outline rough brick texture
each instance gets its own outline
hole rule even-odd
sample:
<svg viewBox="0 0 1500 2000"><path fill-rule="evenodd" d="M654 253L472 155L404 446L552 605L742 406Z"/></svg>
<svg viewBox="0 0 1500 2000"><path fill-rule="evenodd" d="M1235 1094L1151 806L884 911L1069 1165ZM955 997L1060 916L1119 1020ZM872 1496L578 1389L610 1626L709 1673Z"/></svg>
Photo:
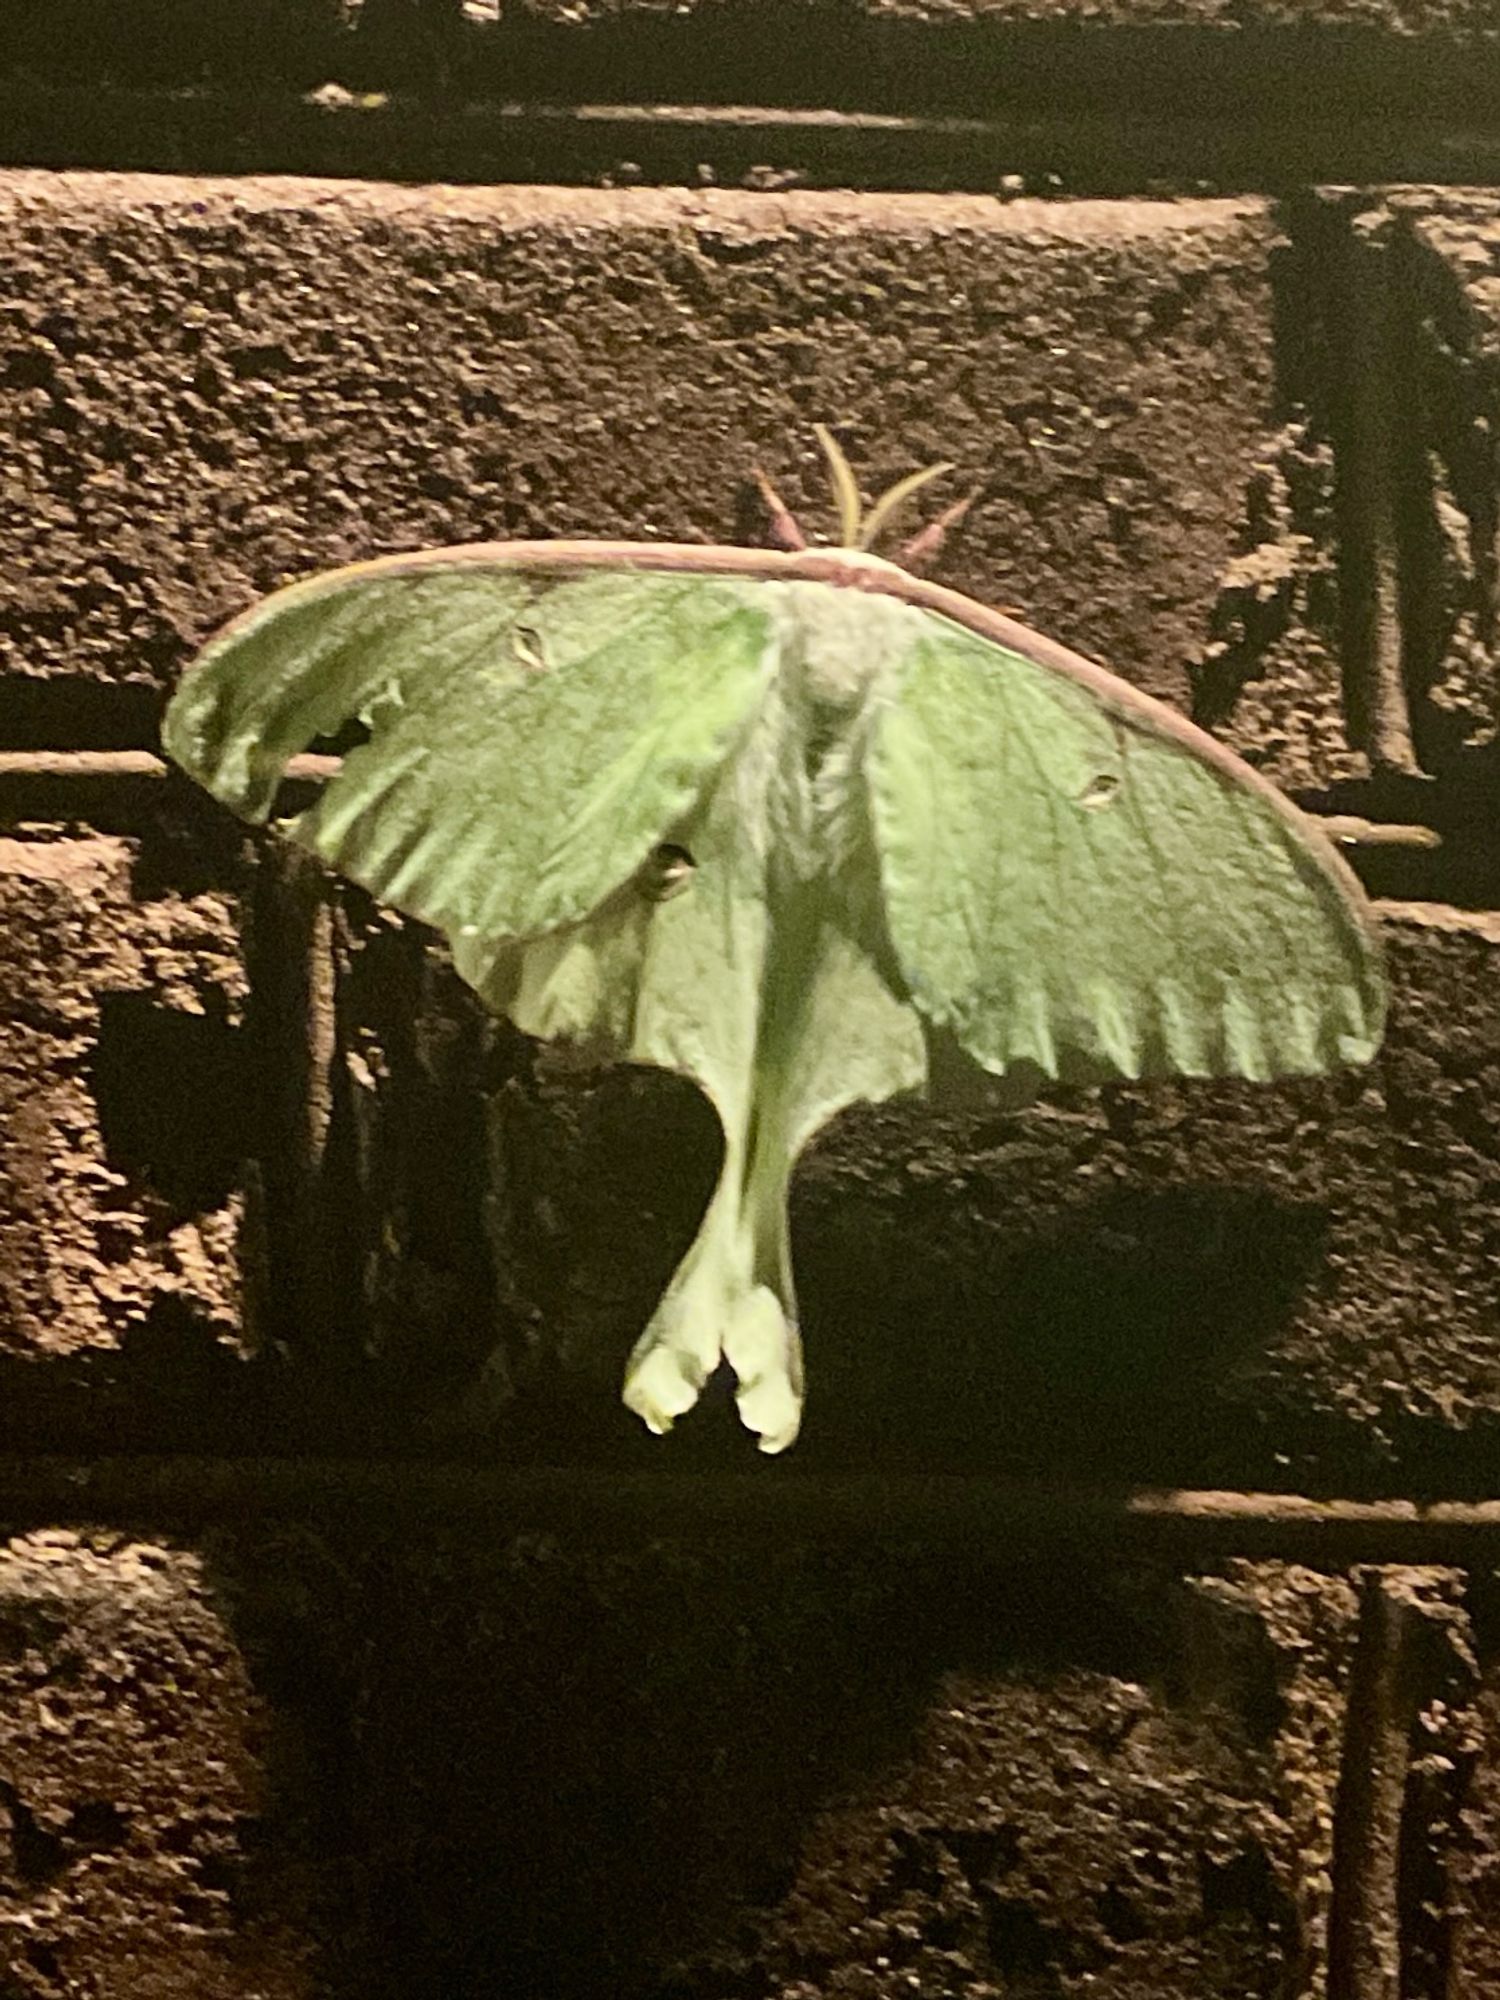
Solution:
<svg viewBox="0 0 1500 2000"><path fill-rule="evenodd" d="M1500 1029L1492 999L1498 938L1491 920L1431 907L1393 910L1388 927L1399 997L1389 1046L1373 1072L1272 1091L1205 1085L1060 1096L1022 1119L941 1116L917 1106L851 1115L814 1149L795 1190L794 1225L813 1396L801 1456L811 1464L1028 1466L1192 1484L1309 1485L1327 1490L1486 1490L1498 1418L1490 1302ZM58 1044L20 1043L15 1153L10 1279L15 1298L49 1300L12 1323L21 1352L5 1430L20 1447L96 1433L67 1350L91 1342L125 1350L84 1380L141 1442L163 1424L259 1423L282 1444L428 1430L492 1438L492 1448L738 1462L746 1442L719 1394L666 1447L645 1438L614 1402L623 1358L692 1230L715 1169L717 1138L709 1112L687 1085L637 1072L598 1076L493 1029L415 934L366 912L318 943L330 982L321 1140L297 1168L295 1096L283 1121L235 1125L244 1031L142 995L82 1013L83 1081L47 1084ZM232 1362L240 1148L257 1149L252 1179L278 1248L267 1273L256 1245L252 1302L273 1343L256 1363ZM196 1062L195 1092L167 1098L182 1129L133 1127L116 1060L166 1081ZM94 1054L101 1017L122 1054Z"/></svg>
<svg viewBox="0 0 1500 2000"><path fill-rule="evenodd" d="M794 1239L810 1374L809 1416L799 1454L818 1464L1010 1464L1194 1485L1307 1485L1324 1490L1489 1489L1500 1417L1489 1272L1495 1251L1500 1023L1494 998L1499 934L1491 918L1393 906L1387 928L1398 997L1388 1048L1371 1072L1276 1089L1201 1084L1061 1095L1023 1118L942 1117L918 1106L848 1114L812 1149L793 1194ZM544 1063L539 1089L501 1093L496 1114L511 1208L504 1269L555 1345L604 1395L659 1286L668 1245L686 1242L694 1212L675 1175L652 1170L668 1138L661 1122L633 1131L633 1120L670 1116L672 1090L648 1078L581 1095L577 1076L551 1077ZM674 1452L734 1448L728 1407L692 1418L671 1441ZM701 1194L710 1185L714 1151L696 1124L670 1140Z"/></svg>
<svg viewBox="0 0 1500 2000"><path fill-rule="evenodd" d="M1413 336L1409 352L1392 356L1399 386L1410 391L1401 443L1408 474L1403 494L1408 526L1406 561L1413 607L1406 675L1413 688L1415 747L1425 769L1463 781L1476 761L1486 768L1494 756L1500 712L1493 669L1500 608L1500 493L1493 440L1500 403L1500 199L1484 195L1400 193L1390 200L1382 251L1391 268L1391 284Z"/></svg>
<svg viewBox="0 0 1500 2000"><path fill-rule="evenodd" d="M583 95L680 101L713 97L741 102L1002 99L1015 92L1018 57L1029 80L1038 81L1038 31L1073 30L1074 88L1097 89L1111 60L1125 87L1151 84L1136 49L1111 50L1110 29L1175 30L1180 46L1158 34L1151 54L1179 74L1183 30L1205 31L1191 54L1210 85L1228 73L1212 43L1258 29L1273 45L1235 51L1238 68L1253 75L1269 54L1292 88L1306 92L1309 78L1296 72L1295 47L1323 34L1324 82L1336 86L1340 69L1396 77L1412 40L1463 54L1495 38L1495 24L1485 0L521 0L258 0L238 7L227 0L144 0L127 18L96 0L16 0L0 43L0 72L116 84L204 82L308 89L331 81L449 93L537 95L563 101ZM1066 99L1071 79L1053 73L1049 95ZM1093 46L1078 45L1077 29L1089 30Z"/></svg>
<svg viewBox="0 0 1500 2000"><path fill-rule="evenodd" d="M1115 5L1057 4L1057 0L856 0L856 6L839 8L834 0L787 0L782 9L788 21L841 12L875 20L937 26L1078 16L1095 24L1172 21L1243 26L1250 22L1275 22L1305 29L1319 22L1349 22L1375 28L1493 30L1495 24L1475 0L1262 0L1248 7L1231 5L1229 0L1117 0ZM645 21L663 15L712 16L734 13L732 0L625 0L523 0L520 6L501 10L514 20L534 19L577 28L633 14ZM742 12L758 2L740 0ZM482 15L484 0L472 13Z"/></svg>
<svg viewBox="0 0 1500 2000"><path fill-rule="evenodd" d="M1500 869L1495 828L1499 196L1411 189L1128 202L440 187L0 175L0 751L149 745L161 697L212 625L292 573L433 541L565 533L726 540L760 531L748 469L764 462L810 524L827 518L810 422L836 422L869 486L942 456L980 497L941 572L1190 708L1282 781L1340 811L1430 821L1445 845L1374 854L1397 990L1390 1045L1369 1073L1272 1091L1203 1086L1056 1096L1022 1119L896 1106L842 1120L806 1162L793 1209L812 1389L805 1440L696 1530L692 1503L750 1457L721 1383L668 1444L647 1438L615 1401L622 1360L693 1226L717 1164L715 1121L686 1085L631 1072L594 1075L484 1019L430 940L168 784L0 766L0 1451L134 1452L243 1456L244 1519L169 1539L161 1519L18 1535L0 1554L0 2000L595 2000L1451 2000L1500 1983L1500 1603L1492 1572L1258 1562L1156 1561L900 1544L887 1523L835 1547L768 1530L762 1483L828 1472L1024 1471L1061 1489L1111 1481L1490 1497L1500 1423L1494 1273L1500 1252ZM775 23L771 96L798 103L838 56L853 100L987 112L1049 78L1045 111L1084 118L1119 70L1118 124L1177 93L1209 122L1246 77L1280 116L1491 115L1478 0L867 1L866 5L299 5L105 12L82 1L9 14L0 64L21 97L66 81L92 23L111 83L404 88L434 108L553 75L559 95L700 81L720 99ZM605 1524L524 1535L463 1469L306 1467L306 1452L669 1468L672 1529L647 1533L627 1486ZM276 1451L278 1482L317 1524L254 1525Z"/></svg>
<svg viewBox="0 0 1500 2000"><path fill-rule="evenodd" d="M1354 429L1305 362L1283 370L1310 398L1296 413L1272 381L1272 308L1313 299L1321 237L1296 218L1288 248L1260 203L1064 204L536 191L473 194L12 176L5 394L31 514L6 615L12 685L24 702L159 686L213 622L290 573L419 542L559 532L726 538L758 529L742 469L764 460L811 522L827 507L805 424L837 411L871 484L950 449L983 494L943 571L1207 715L1284 781L1357 784L1369 763L1345 733L1337 592L1338 452ZM1353 1488L1485 1482L1497 1413L1487 1277L1496 1176L1493 924L1439 908L1392 924L1398 1003L1389 1052L1374 1072L1278 1092L1203 1087L1067 1098L1024 1120L946 1120L905 1107L844 1121L808 1162L794 1211L814 1396L805 1453L814 1461L1072 1465L1140 1478ZM587 1078L492 1028L415 936L355 899L333 909L313 872L260 868L248 1028L224 988L199 1033L164 1015L204 1082L172 1102L234 1105L249 1064L255 1085L250 1302L265 1358L231 1377L281 1439L457 1433L630 1457L658 1452L615 1407L617 1372L711 1185L718 1135L692 1091L657 1077ZM43 1170L67 1221L17 1245L22 1296L73 1278L51 1345L129 1336L116 1381L147 1440L162 1385L230 1310L178 1281L174 1231L227 1233L233 1116L163 1146L207 1145L211 1163L152 1226L164 1241L130 1277L93 1275L99 1208L66 1200L74 1142L56 1139ZM670 1449L733 1456L744 1443L717 1396ZM110 1061L59 1089L76 1119L109 1121ZM107 997L100 1018L125 1047L158 1003ZM203 1421L252 1419L220 1389ZM31 1403L10 1403L16 1437L32 1434ZM142 1310L173 1335L140 1345Z"/></svg>
<svg viewBox="0 0 1500 2000"><path fill-rule="evenodd" d="M380 1546L355 1534L220 1535L197 1547L57 1530L13 1540L0 1559L0 1977L20 1996L367 1996L460 2000L496 1993L708 2000L731 1993L987 1999L1013 1991L1187 1999L1320 1992L1344 1925L1335 1894L1346 1701L1362 1626L1350 1581L1272 1563L1186 1578L1157 1570L1043 1572L921 1561L873 1547L829 1557L676 1540L627 1555L503 1537L491 1551L441 1534ZM1435 1755L1458 1741L1435 1665L1411 1696Z"/></svg>
<svg viewBox="0 0 1500 2000"><path fill-rule="evenodd" d="M761 459L821 531L829 502L809 423L835 421L871 485L943 456L985 494L942 574L989 601L1019 604L1034 621L1164 694L1185 700L1214 578L1230 559L1273 427L1268 262L1276 232L1263 203L1004 204L985 199L745 197L714 193L411 192L318 185L9 175L0 180L5 229L0 408L15 499L0 672L168 683L212 626L278 580L351 557L441 541L562 533L733 541L757 530L748 472Z"/></svg>
<svg viewBox="0 0 1500 2000"><path fill-rule="evenodd" d="M310 1991L303 1964L309 1941L285 1930L285 1909L247 1913L241 1882L270 1787L264 1711L198 1554L120 1535L52 1530L0 1543L0 1986L8 2000L56 2000L85 1993L103 2000L159 2000L192 1993L214 2000L294 2000Z"/></svg>
<svg viewBox="0 0 1500 2000"><path fill-rule="evenodd" d="M6 939L0 977L0 1367L13 1395L25 1384L44 1395L53 1365L70 1381L91 1354L112 1374L121 1349L180 1336L185 1348L237 1348L241 1338L239 1262L243 1162L250 1156L241 1077L229 1057L245 990L232 900L221 887L172 885L157 873L170 846L163 829L151 841L37 828L21 838L0 838L0 919Z"/></svg>

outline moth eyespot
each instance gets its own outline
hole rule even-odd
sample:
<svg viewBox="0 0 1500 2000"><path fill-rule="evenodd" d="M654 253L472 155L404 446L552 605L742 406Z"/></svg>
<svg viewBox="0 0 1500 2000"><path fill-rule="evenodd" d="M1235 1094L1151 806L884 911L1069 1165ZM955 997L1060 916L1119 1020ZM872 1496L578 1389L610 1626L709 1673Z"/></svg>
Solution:
<svg viewBox="0 0 1500 2000"><path fill-rule="evenodd" d="M520 666L531 672L547 672L548 664L543 649L541 636L534 628L518 624L512 628L510 636L513 655Z"/></svg>
<svg viewBox="0 0 1500 2000"><path fill-rule="evenodd" d="M680 845L665 843L656 848L640 871L640 892L650 901L663 902L683 892L689 887L696 865L690 852Z"/></svg>
<svg viewBox="0 0 1500 2000"><path fill-rule="evenodd" d="M1120 778L1112 773L1101 773L1093 778L1080 795L1078 802L1087 809L1096 810L1110 805L1118 795L1120 788Z"/></svg>

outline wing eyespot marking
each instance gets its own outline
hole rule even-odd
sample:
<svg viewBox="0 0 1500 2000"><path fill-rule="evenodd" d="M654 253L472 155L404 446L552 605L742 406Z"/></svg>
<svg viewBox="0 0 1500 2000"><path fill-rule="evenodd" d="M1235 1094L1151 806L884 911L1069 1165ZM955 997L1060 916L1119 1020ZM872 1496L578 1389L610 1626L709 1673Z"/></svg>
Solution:
<svg viewBox="0 0 1500 2000"><path fill-rule="evenodd" d="M518 665L528 673L539 674L549 672L549 663L545 654L542 636L536 627L518 622L510 628L510 642L513 655Z"/></svg>
<svg viewBox="0 0 1500 2000"><path fill-rule="evenodd" d="M641 895L650 902L663 903L687 891L691 886L696 867L694 856L686 847L676 843L660 843L643 864L638 875L638 884Z"/></svg>

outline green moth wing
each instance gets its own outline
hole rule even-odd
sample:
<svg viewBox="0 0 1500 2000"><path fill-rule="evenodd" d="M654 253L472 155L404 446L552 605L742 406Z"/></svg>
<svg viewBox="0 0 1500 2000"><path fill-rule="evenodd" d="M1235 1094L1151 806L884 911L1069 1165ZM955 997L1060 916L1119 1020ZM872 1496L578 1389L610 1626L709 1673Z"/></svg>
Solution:
<svg viewBox="0 0 1500 2000"><path fill-rule="evenodd" d="M171 706L164 731L165 749L204 785L249 818L265 817L288 757L357 718L372 731L288 833L380 897L452 934L493 939L531 935L587 914L636 869L703 791L773 666L771 619L741 584L620 569L559 576L460 558L441 565L402 560L353 568L277 593L209 644Z"/></svg>
<svg viewBox="0 0 1500 2000"><path fill-rule="evenodd" d="M955 1046L1020 1104L1048 1077L1071 1081L1178 1073L1262 1077L1366 1060L1380 1040L1385 990L1373 925L1356 881L1301 814L1211 738L1106 673L966 599L849 549L792 553L627 544L514 542L385 559L277 592L210 643L170 704L163 742L190 774L247 818L265 818L289 758L358 719L368 728L311 808L281 828L383 898L444 930L463 978L523 1030L682 1071L710 1096L725 1132L724 1166L699 1231L629 1361L624 1400L658 1431L690 1407L722 1357L735 1370L741 1415L771 1452L790 1444L800 1422L802 1367L787 1228L789 1178L801 1148L844 1105L940 1082Z"/></svg>
<svg viewBox="0 0 1500 2000"><path fill-rule="evenodd" d="M1026 1068L1070 1083L1174 1075L1269 1078L1369 1060L1380 1040L1385 994L1378 949L1359 896L1334 856L1277 794L1196 732L1125 687L1092 685L1045 656L1037 657L924 613L877 726L867 766L886 918L901 971L918 1008L992 1072Z"/></svg>
<svg viewBox="0 0 1500 2000"><path fill-rule="evenodd" d="M458 969L491 1007L536 1036L561 1037L690 1075L712 1099L726 1133L722 1176L697 1238L643 1335L627 1377L627 1402L659 1430L690 1406L722 1357L734 1367L741 1413L769 1451L791 1442L800 1421L801 1367L786 1222L788 1176L802 1141L854 1095L875 1098L921 1083L924 1047L917 1019L876 964L872 898L834 895L817 865L812 793L794 781L809 757L810 710L778 683L798 649L783 586L700 573L695 556L662 569L653 550L518 546L389 559L292 586L254 609L207 646L169 708L164 746L202 784L248 818L265 818L290 757L362 718L370 739L347 755L313 807L280 828L379 896L445 931ZM668 839L688 861L687 894L656 894L650 850ZM791 887L781 861L795 848L812 879Z"/></svg>

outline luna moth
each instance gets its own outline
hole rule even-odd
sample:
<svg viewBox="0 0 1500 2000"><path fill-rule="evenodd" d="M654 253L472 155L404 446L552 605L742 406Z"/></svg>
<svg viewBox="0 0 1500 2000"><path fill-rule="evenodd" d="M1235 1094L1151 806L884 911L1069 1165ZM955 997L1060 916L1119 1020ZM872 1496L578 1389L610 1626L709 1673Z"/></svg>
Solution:
<svg viewBox="0 0 1500 2000"><path fill-rule="evenodd" d="M848 462L820 429L840 500L841 547L764 549L578 540L496 542L381 558L279 588L215 636L186 675L164 722L165 748L200 784L252 822L268 817L290 758L360 720L369 734L284 832L384 900L440 930L463 979L523 1031L686 1074L707 1094L723 1127L722 1170L698 1231L629 1359L623 1400L658 1433L689 1409L722 1360L734 1371L740 1416L768 1453L797 1436L804 1384L786 1211L792 1168L806 1143L843 1107L987 1073L1007 1104L1022 1106L1050 1081L1303 1075L1370 1059L1382 1035L1386 991L1372 918L1356 881L1329 844L1269 782L1180 715L1049 639L869 552L874 533L925 474L900 483L864 517Z"/></svg>

